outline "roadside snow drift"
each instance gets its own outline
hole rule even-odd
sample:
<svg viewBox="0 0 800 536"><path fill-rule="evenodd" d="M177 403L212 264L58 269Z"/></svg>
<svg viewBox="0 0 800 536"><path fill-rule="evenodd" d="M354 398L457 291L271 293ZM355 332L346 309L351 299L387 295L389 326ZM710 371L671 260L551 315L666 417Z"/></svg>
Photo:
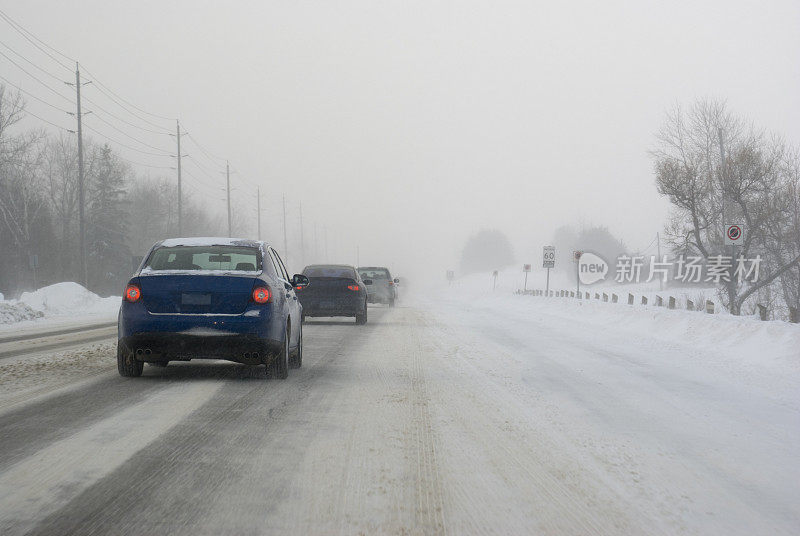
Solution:
<svg viewBox="0 0 800 536"><path fill-rule="evenodd" d="M32 320L43 317L45 315L40 311L35 310L26 304L15 302L7 302L0 300L0 324L9 324L27 320Z"/></svg>
<svg viewBox="0 0 800 536"><path fill-rule="evenodd" d="M111 311L116 312L120 304L120 297L114 297L102 298L75 282L62 282L42 288L30 293L23 293L19 301L24 303L35 309L41 310L47 315L80 314L100 314Z"/></svg>
<svg viewBox="0 0 800 536"><path fill-rule="evenodd" d="M10 324L22 321L56 317L66 317L75 318L87 316L115 316L120 306L121 297L111 297L103 298L74 282L62 282L22 294L19 300L0 300L0 324Z"/></svg>

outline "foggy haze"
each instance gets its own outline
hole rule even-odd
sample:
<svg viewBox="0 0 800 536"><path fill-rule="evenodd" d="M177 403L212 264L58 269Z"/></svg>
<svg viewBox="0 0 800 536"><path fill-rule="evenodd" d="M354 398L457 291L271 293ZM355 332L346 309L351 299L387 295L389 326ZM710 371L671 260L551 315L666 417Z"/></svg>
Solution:
<svg viewBox="0 0 800 536"><path fill-rule="evenodd" d="M281 194L286 193L290 233L288 253L290 270L300 271L292 253L299 235L297 205L302 200L306 245L313 250L315 223L319 252L327 226L329 257L305 259L355 263L357 246L362 265L391 265L396 274L441 277L445 268L455 268L465 239L482 228L496 228L509 235L518 261L538 263L541 248L561 225L604 225L633 250L647 244L664 225L669 205L656 191L648 149L668 107L703 97L726 99L730 109L797 143L800 137L800 5L796 1L754 2L428 2L113 2L90 0L78 4L36 1L2 2L2 9L48 43L73 58L127 100L150 112L177 119L212 153L228 159L238 172L232 176L234 201L249 226L234 233L255 236L255 192L249 182L261 186L264 236L283 249ZM185 179L189 193L222 213L224 209L224 175L218 174L219 194ZM52 112L29 99L28 109L52 120ZM119 152L141 162L165 165L162 160ZM11 47L22 48L19 34L2 35ZM164 150L175 151L168 141L159 140ZM168 129L175 122L155 120ZM39 125L32 117L23 126Z"/></svg>

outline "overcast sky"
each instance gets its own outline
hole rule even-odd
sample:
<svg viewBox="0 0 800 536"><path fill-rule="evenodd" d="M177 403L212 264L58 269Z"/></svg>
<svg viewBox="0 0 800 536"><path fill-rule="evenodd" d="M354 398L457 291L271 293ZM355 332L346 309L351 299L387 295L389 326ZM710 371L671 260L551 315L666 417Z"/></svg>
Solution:
<svg viewBox="0 0 800 536"><path fill-rule="evenodd" d="M302 199L307 241L312 245L315 221L321 244L323 224L327 226L331 261L355 262L355 247L360 246L362 264L390 264L400 271L418 274L427 266L436 273L455 264L464 239L482 227L497 228L509 234L520 262L540 263L541 248L559 225L605 224L632 249L643 248L663 226L668 207L655 190L649 150L666 108L701 97L726 98L730 108L797 144L800 140L800 4L797 0L689 2L377 1L199 2L85 0L78 1L0 1L3 11L48 43L75 59L121 96L147 111L180 119L209 151L229 159L241 174L261 186L267 212L263 225L281 250L280 197L285 191L291 221L297 223L297 202ZM49 69L53 64L5 25L0 40ZM236 195L247 217L255 221L254 190L235 176ZM24 77L0 57L0 73L15 81ZM61 116L30 101L30 109L53 120ZM223 210L223 191L211 192L208 203ZM129 153L140 162L163 163L158 157ZM157 136L152 143L170 150L171 139ZM209 195L208 187L195 185L196 195ZM85 95L103 98L88 85ZM174 129L174 122L149 119ZM199 154L187 141L185 152Z"/></svg>

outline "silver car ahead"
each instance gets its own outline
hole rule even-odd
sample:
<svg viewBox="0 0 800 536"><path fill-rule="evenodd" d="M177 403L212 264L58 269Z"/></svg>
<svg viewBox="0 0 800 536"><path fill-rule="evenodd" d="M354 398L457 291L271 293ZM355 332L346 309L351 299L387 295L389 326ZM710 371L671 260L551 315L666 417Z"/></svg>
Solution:
<svg viewBox="0 0 800 536"><path fill-rule="evenodd" d="M384 267L360 267L357 269L362 280L372 280L372 285L366 285L369 303L382 303L394 307L397 296L397 285L400 279L393 279L388 269Z"/></svg>

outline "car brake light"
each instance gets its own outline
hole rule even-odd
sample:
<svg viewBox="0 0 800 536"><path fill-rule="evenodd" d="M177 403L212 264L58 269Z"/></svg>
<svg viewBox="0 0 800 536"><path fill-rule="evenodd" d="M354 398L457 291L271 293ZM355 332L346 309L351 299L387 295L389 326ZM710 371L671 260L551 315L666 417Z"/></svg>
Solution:
<svg viewBox="0 0 800 536"><path fill-rule="evenodd" d="M301 286L296 286L295 289L298 290L298 291L303 289L305 287Z"/></svg>
<svg viewBox="0 0 800 536"><path fill-rule="evenodd" d="M131 284L126 287L125 293L125 297L126 301L133 303L139 300L141 296L141 292L139 287L135 285Z"/></svg>
<svg viewBox="0 0 800 536"><path fill-rule="evenodd" d="M389 281L388 284L389 287L394 286L394 282L393 281Z"/></svg>
<svg viewBox="0 0 800 536"><path fill-rule="evenodd" d="M359 290L359 286L357 285L348 285L348 287L347 288L352 291L357 291Z"/></svg>
<svg viewBox="0 0 800 536"><path fill-rule="evenodd" d="M258 287L253 290L252 297L254 302L261 304L267 303L271 298L271 293L268 287Z"/></svg>

